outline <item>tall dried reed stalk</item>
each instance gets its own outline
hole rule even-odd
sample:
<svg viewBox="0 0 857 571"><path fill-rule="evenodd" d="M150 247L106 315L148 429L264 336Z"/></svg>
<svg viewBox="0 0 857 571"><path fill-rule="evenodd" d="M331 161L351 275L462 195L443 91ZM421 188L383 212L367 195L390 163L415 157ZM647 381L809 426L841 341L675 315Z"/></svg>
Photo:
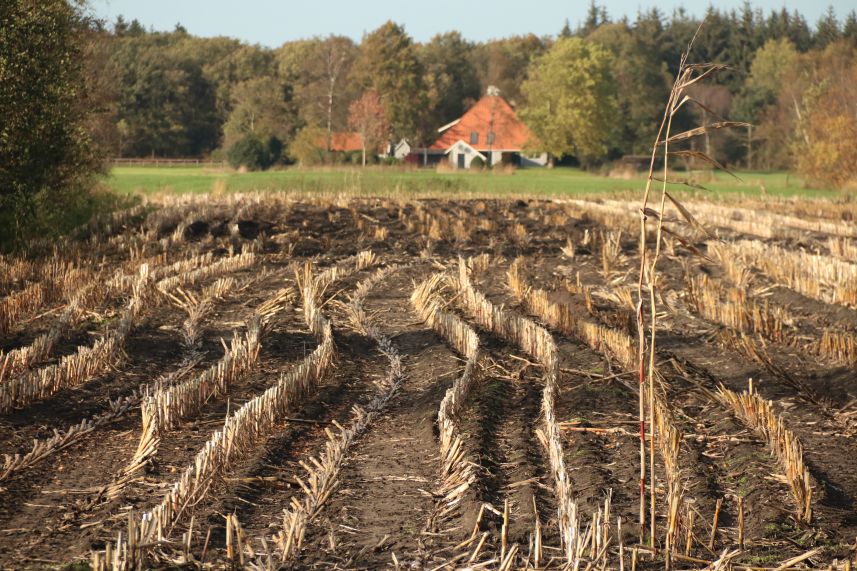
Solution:
<svg viewBox="0 0 857 571"><path fill-rule="evenodd" d="M676 208L681 216L694 231L707 233L686 208L667 192L667 185L683 182L670 179L670 158L687 158L700 160L716 167L722 167L716 160L701 152L693 150L671 150L670 146L721 128L746 127L745 123L725 121L700 126L677 134L672 133L673 119L685 104L693 104L708 109L688 91L692 86L724 69L723 65L710 63L692 64L686 62L702 23L680 59L677 74L668 98L652 149L649 169L640 211L639 243L640 265L637 293L638 367L640 390L639 414L640 418L640 453L641 467L640 490L640 517L641 539L645 520L645 421L644 392L648 401L648 419L655 420L655 398L657 315L658 264L665 232L689 246L688 242L664 226L667 200ZM649 466L650 513L649 517L650 545L654 546L656 534L655 523L655 502L654 439L650 439ZM654 250L650 255L647 239L647 222L649 217L655 218L657 225ZM653 185L656 181L662 183L658 211L648 208ZM648 290L649 316L649 334L647 347L644 308L645 297L644 290ZM656 160L659 155L663 158L663 170L660 180L656 176Z"/></svg>
<svg viewBox="0 0 857 571"><path fill-rule="evenodd" d="M605 326L575 315L569 305L551 301L549 293L545 290L527 286L520 274L520 258L510 266L507 276L510 289L530 313L536 315L550 326L619 362L627 371L635 371L637 364L635 342L632 336L621 330ZM653 427L656 431L658 448L663 461L667 480L667 527L665 538L668 545L675 546L679 531L680 515L685 490L679 458L682 436L674 420L665 396L660 388L664 383L660 373L656 371Z"/></svg>

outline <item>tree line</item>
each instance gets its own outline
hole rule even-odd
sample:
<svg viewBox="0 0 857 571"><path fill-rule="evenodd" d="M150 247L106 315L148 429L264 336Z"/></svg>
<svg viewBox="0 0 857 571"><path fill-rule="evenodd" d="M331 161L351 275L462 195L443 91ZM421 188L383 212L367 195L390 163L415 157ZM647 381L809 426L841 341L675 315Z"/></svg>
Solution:
<svg viewBox="0 0 857 571"><path fill-rule="evenodd" d="M566 25L553 36L524 35L473 43L455 31L440 33L427 42L415 42L403 26L389 21L356 42L344 36L313 37L269 48L224 37L198 38L179 25L169 33L149 30L136 21L101 22L89 15L85 0L10 0L0 4L0 237L21 233L27 219L49 220L78 208L83 213L93 200L90 189L107 157L219 157L260 169L276 163L331 161L331 133L351 130L371 139L408 140L414 148L433 143L439 127L458 118L493 84L538 135L540 151L590 167L627 155L648 153L681 55L698 30L691 59L728 65L713 84L698 87L691 95L698 104L685 106L673 120L674 130L726 118L751 123L746 129L711 132L694 143L721 164L762 169L799 168L814 181L842 187L857 178L857 23L855 11L840 20L831 8L812 26L801 14L783 9L766 14L748 4L733 12L710 7L702 19L679 10L668 16L654 8L630 18L611 19L604 8L592 3L580 27ZM49 221L42 229L58 227Z"/></svg>
<svg viewBox="0 0 857 571"><path fill-rule="evenodd" d="M332 132L353 130L356 118L349 123L349 111L366 92L378 94L390 140L408 139L415 147L432 143L438 127L456 119L493 84L516 107L540 139L544 150L588 166L625 155L648 153L679 59L702 20L679 10L667 17L656 8L613 21L604 8L592 3L582 24L574 30L567 23L554 37L520 36L473 43L455 31L438 34L426 43L414 42L403 26L390 21L365 35L360 42L334 35L286 42L275 50L230 39L194 37L179 25L172 32L155 32L121 18L101 30L105 61L100 66L114 76L114 93L99 135L112 156L192 157L212 154L226 158L233 147L240 157L256 156L261 167L289 160L323 161ZM753 124L745 130L713 133L699 143L721 163L763 169L800 167L820 177L831 152L823 133L846 133L855 127L846 118L855 105L842 96L853 88L857 17L853 11L840 21L831 9L812 27L801 14L783 9L765 14L748 3L735 12L709 8L694 45L693 60L728 65L713 84L698 88L693 96L700 103L676 118L676 128L724 117Z"/></svg>

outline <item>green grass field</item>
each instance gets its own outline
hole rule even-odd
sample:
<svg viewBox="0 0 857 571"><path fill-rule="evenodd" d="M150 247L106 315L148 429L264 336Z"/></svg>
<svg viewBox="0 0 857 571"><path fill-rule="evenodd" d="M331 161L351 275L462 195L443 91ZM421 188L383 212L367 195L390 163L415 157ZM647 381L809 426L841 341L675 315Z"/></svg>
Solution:
<svg viewBox="0 0 857 571"><path fill-rule="evenodd" d="M402 169L386 167L354 168L326 168L310 169L292 168L262 172L240 173L227 169L215 169L203 167L169 167L123 166L114 168L106 181L109 186L120 193L126 194L274 191L305 193L340 193L408 197L429 195L434 196L501 195L511 196L574 195L620 193L640 193L646 184L643 177L628 179L612 178L569 168L543 169L522 169L510 173L483 171L479 172L438 172L432 169ZM806 189L798 176L783 173L739 172L740 182L726 173L695 173L694 180L715 194L736 193L751 196L765 193L781 196L805 195L810 196L828 196L836 193L823 189ZM674 190L689 191L688 187L678 185Z"/></svg>

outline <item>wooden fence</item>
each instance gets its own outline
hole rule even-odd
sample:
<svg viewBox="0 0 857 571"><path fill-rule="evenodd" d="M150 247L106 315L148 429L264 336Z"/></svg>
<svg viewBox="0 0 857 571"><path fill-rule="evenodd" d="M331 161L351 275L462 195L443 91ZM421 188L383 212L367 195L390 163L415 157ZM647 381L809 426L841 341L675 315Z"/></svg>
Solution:
<svg viewBox="0 0 857 571"><path fill-rule="evenodd" d="M201 166L215 168L222 168L227 166L226 161L216 161L205 159L165 158L114 158L109 160L110 166L140 166L163 167L176 167Z"/></svg>

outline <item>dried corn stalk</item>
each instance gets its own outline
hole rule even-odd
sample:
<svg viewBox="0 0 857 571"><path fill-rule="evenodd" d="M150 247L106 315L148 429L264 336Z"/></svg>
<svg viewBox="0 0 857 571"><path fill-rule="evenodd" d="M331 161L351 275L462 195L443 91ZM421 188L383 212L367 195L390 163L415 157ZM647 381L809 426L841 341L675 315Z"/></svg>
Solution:
<svg viewBox="0 0 857 571"><path fill-rule="evenodd" d="M727 407L731 408L738 419L751 428L761 433L767 441L773 453L785 472L785 478L797 506L797 516L800 521L808 523L812 520L812 480L809 470L805 464L802 444L796 435L786 427L782 418L774 411L772 402L761 398L752 388L752 383L749 390L739 394L721 385L718 391L718 397Z"/></svg>
<svg viewBox="0 0 857 571"><path fill-rule="evenodd" d="M474 382L474 370L480 354L478 335L468 324L454 314L443 310L444 303L437 293L446 278L440 273L432 276L417 286L411 296L411 302L418 316L429 326L448 341L455 350L467 359L462 373L447 390L438 410L437 423L440 435L441 473L441 486L435 493L441 498L432 515L430 526L434 527L454 514L476 479L473 459L467 456L461 431L460 417Z"/></svg>

